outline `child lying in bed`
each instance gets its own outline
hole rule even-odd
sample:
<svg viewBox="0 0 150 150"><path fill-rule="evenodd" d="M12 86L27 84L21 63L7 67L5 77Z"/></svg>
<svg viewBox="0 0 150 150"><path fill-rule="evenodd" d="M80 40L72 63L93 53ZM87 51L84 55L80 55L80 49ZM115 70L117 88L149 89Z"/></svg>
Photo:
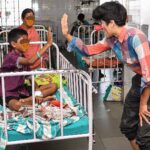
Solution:
<svg viewBox="0 0 150 150"><path fill-rule="evenodd" d="M47 38L47 42L42 49L38 51L36 55L29 59L24 57L24 55L23 55L26 51L28 49L29 45L28 35L26 31L22 29L14 29L9 32L8 37L8 41L12 49L6 56L3 63L1 70L1 72L7 72L24 71L28 71L30 70L29 66L31 65L41 57L52 44L52 34L49 27ZM18 111L21 107L25 105L32 104L32 98L31 94L32 94L26 87L24 84L25 78L25 76L12 76L10 77L5 77L5 91L6 103L7 105L10 109ZM41 86L35 91L36 101L36 102L40 103L44 100L46 100L47 96L49 96L53 94L57 89L57 88L56 84L50 84L42 86ZM2 105L2 99L3 93L2 95L2 90L1 79L0 82L0 96L1 100L0 101ZM47 97L50 98L52 97Z"/></svg>

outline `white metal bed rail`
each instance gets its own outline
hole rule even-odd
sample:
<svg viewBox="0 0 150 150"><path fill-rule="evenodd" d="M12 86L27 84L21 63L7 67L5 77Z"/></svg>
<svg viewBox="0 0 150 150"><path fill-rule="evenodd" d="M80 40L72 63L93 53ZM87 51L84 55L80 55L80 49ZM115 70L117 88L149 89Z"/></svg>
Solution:
<svg viewBox="0 0 150 150"><path fill-rule="evenodd" d="M86 44L90 44L91 35L92 29L93 31L93 26L91 25L82 25L78 27L78 36L77 34L78 38L82 39L82 41Z"/></svg>
<svg viewBox="0 0 150 150"><path fill-rule="evenodd" d="M44 29L45 30L46 29L44 25L35 24L34 27L37 29Z"/></svg>
<svg viewBox="0 0 150 150"><path fill-rule="evenodd" d="M53 59L56 59L57 65L56 64L56 69L59 69L59 56L60 58L59 54L59 50L58 46L54 43L53 43L51 48L48 49L47 52L48 50L49 60L49 69L53 68L52 67L51 60L51 51L52 47L54 52L55 49L56 53L56 58ZM7 43L0 43L0 54L1 52L0 61L0 66L1 68L4 58L4 57L8 52L9 47L9 43L5 42ZM47 43L44 41L37 41L35 42L30 42L30 44L40 44L41 46L41 47L45 44ZM41 67L42 65L42 59L43 59L41 56ZM62 57L64 56L62 55L61 55ZM64 64L66 62L65 60ZM62 59L63 61L63 58Z"/></svg>
<svg viewBox="0 0 150 150"><path fill-rule="evenodd" d="M90 44L92 44L96 43L104 38L104 32L102 30L96 31L98 30L93 30L91 33L90 37L91 41L90 39Z"/></svg>
<svg viewBox="0 0 150 150"><path fill-rule="evenodd" d="M72 64L60 53L59 48L56 43L53 42L53 43L52 47L48 49L49 61L50 59L49 63L49 67L51 70L52 66L52 62L51 64L52 61L51 59L52 57L51 58L52 53L51 55L52 52L56 54L52 56L55 56L52 58L56 60L53 61L56 62L56 69L67 69L72 68L72 69L74 68ZM11 30L6 30L1 32L0 33L0 37L3 37L4 39L4 40L0 42L0 68L2 65L2 63L5 55L8 53L9 45L7 41L8 37L8 32ZM46 38L47 30L43 29L38 29L37 31L40 33L41 37L41 41L31 42L29 43L32 44L40 44L41 47L43 47L43 45L47 43Z"/></svg>
<svg viewBox="0 0 150 150"><path fill-rule="evenodd" d="M36 30L38 33L40 37L40 41L47 41L47 32L48 32L44 26L42 25L34 25L36 29ZM11 28L7 28L7 30L4 30L0 32L0 42L8 42L8 34L11 29L16 28L14 27L9 27ZM57 42L57 35L54 33L52 34L56 36L53 36L53 41L56 42Z"/></svg>
<svg viewBox="0 0 150 150"><path fill-rule="evenodd" d="M52 69L51 56L51 52L52 50L56 52L56 54L55 58L52 58L55 59L56 64L56 68L57 70L60 69L75 69L73 65L60 53L59 48L56 43L53 42L52 47L48 49L49 61L49 69ZM3 61L4 57L8 52L8 47L9 43L0 43L0 67L2 66ZM46 44L46 42L44 41L39 41L35 42L30 42L30 44ZM41 57L41 61L42 63L42 59Z"/></svg>
<svg viewBox="0 0 150 150"><path fill-rule="evenodd" d="M104 74L104 75L100 80L99 75L98 73L94 80L92 80L92 83L109 82L122 82L122 79L120 79L120 74L123 70L121 69L123 69L121 63L115 56L113 52L111 51L113 50L108 50L110 51L103 52L103 53L90 56L89 57L90 62L89 65L89 70L91 78L93 77L93 75L94 71L98 71L96 72L102 71L100 72ZM106 75L106 70L107 70L110 69L110 74L111 74L109 79L106 77L109 75ZM116 71L115 74L115 79L113 76L114 69Z"/></svg>
<svg viewBox="0 0 150 150"><path fill-rule="evenodd" d="M8 42L8 34L10 30L11 29L6 29L8 30L4 30L0 32L0 43L7 42Z"/></svg>
<svg viewBox="0 0 150 150"><path fill-rule="evenodd" d="M47 39L47 34L48 30L47 32L46 28L41 28L43 27L39 28L36 28L36 31L39 33L40 37L41 42L42 41L46 41ZM53 33L53 41L56 42L57 42L57 34L55 33ZM39 26L40 26L40 25L39 24ZM52 30L52 32L53 32L53 31Z"/></svg>
<svg viewBox="0 0 150 150"><path fill-rule="evenodd" d="M100 39L101 41L104 36L104 34L102 30L96 31L98 30L92 30L94 29L94 25L82 25L78 27L78 38L82 39L82 41L86 44L92 44L97 43Z"/></svg>
<svg viewBox="0 0 150 150"><path fill-rule="evenodd" d="M61 112L61 136L57 137L54 139L52 140L59 140L64 139L79 138L88 137L88 141L89 147L88 145L88 150L92 150L93 137L92 132L93 134L93 110L92 105L93 107L92 100L92 84L91 79L89 75L83 71L79 70L53 70L49 71L41 71L21 72L16 72L4 73L0 73L0 75L2 86L3 98L2 96L3 102L4 121L5 125L5 133L7 141L7 145L11 145L18 144L27 143L44 141L45 140L38 139L36 136L35 117L36 112L35 111L35 103L34 98L35 100L34 89L34 83L35 75L40 74L59 74L60 78L60 100L61 106L60 104ZM8 140L7 123L7 115L5 97L5 82L4 78L6 77L15 76L25 76L27 75L32 77L32 93L33 99L32 97L33 107L32 105L33 111L33 139L26 140L14 141L9 142ZM62 105L63 93L62 79L63 75L65 77L67 81L67 85L70 90L72 94L77 100L84 108L87 112L87 113L89 120L88 119L89 125L89 132L86 134L75 135L65 136L63 132L63 103ZM46 139L46 141L49 141L53 139L51 139Z"/></svg>
<svg viewBox="0 0 150 150"><path fill-rule="evenodd" d="M2 26L2 31L5 30L3 31L7 30L10 30L14 28L17 28L19 26ZM36 27L34 28L37 29L42 29L46 30L45 26L43 25L36 24L32 26Z"/></svg>

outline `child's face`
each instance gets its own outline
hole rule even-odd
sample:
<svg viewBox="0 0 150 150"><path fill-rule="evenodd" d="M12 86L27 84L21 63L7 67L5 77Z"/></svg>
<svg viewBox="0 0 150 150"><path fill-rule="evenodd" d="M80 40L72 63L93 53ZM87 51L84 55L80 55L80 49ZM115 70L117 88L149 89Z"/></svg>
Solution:
<svg viewBox="0 0 150 150"><path fill-rule="evenodd" d="M14 41L13 46L16 50L17 50L22 53L24 53L28 50L29 46L29 42L28 37L27 35L24 35L18 39L16 44Z"/></svg>

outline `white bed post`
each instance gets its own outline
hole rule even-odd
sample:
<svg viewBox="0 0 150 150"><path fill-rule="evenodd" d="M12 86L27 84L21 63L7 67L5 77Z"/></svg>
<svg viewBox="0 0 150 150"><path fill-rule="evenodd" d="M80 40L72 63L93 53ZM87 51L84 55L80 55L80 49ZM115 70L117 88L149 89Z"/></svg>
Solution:
<svg viewBox="0 0 150 150"><path fill-rule="evenodd" d="M89 81L88 88L88 100L89 98L88 106L89 120L89 150L92 150L93 148L93 109L92 94L92 82L90 76L87 77L89 78L88 81Z"/></svg>

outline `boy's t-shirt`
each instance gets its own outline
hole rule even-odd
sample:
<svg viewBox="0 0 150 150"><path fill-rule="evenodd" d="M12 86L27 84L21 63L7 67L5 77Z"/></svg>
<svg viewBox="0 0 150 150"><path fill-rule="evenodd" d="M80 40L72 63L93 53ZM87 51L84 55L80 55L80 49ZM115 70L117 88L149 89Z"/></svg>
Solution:
<svg viewBox="0 0 150 150"><path fill-rule="evenodd" d="M20 95L29 96L29 92L28 91L25 87L24 84L25 76L9 76L11 77L6 77L4 78L5 86L5 97L10 97L8 96L17 97L19 98ZM4 59L2 67L0 71L2 72L0 73L5 72L15 72L24 71L28 71L30 70L28 66L24 65L19 65L19 59L23 56L19 53L18 53L14 50L13 50L7 54ZM2 88L1 79L0 82L0 96L1 98L3 94L2 93Z"/></svg>

